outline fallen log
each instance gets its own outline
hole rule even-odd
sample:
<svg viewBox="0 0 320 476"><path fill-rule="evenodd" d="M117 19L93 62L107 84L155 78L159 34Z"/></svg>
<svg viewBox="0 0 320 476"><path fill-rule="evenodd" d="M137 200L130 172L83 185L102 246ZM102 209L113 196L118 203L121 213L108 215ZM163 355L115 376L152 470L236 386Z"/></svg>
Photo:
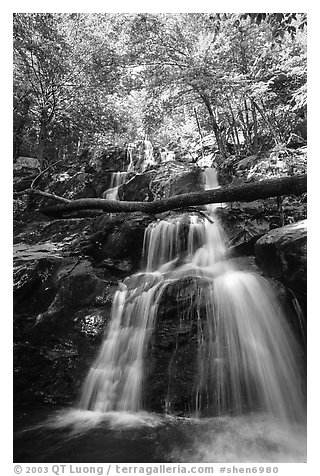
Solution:
<svg viewBox="0 0 320 476"><path fill-rule="evenodd" d="M307 191L307 174L294 176L272 179L232 186L233 185L204 191L178 195L152 202L111 201L99 198L89 198L77 199L64 204L42 208L40 211L44 214L51 217L59 217L65 213L69 213L76 210L81 210L98 209L112 213L140 211L149 214L156 214L171 210L179 209L197 205L203 205L215 203L232 202L237 201L250 202L255 200L286 195L301 195Z"/></svg>
<svg viewBox="0 0 320 476"><path fill-rule="evenodd" d="M24 190L20 192L16 192L16 195L22 195L26 194L32 196L36 195L55 200L64 203L70 203L73 201L71 200L51 193L36 189L30 188Z"/></svg>

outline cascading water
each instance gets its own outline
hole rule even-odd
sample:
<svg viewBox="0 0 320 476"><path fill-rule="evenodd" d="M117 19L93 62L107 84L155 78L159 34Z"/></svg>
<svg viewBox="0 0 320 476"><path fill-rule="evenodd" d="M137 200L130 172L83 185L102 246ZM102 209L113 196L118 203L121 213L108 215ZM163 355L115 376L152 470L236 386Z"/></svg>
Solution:
<svg viewBox="0 0 320 476"><path fill-rule="evenodd" d="M125 183L127 178L128 172L129 171L125 172L116 172L112 173L110 187L104 192L103 193L103 197L104 199L113 200L117 200L118 198L118 190L119 186Z"/></svg>
<svg viewBox="0 0 320 476"><path fill-rule="evenodd" d="M134 167L133 154L134 145L130 143L127 146L127 156L129 160L128 166L126 171L119 172L113 172L111 176L110 187L105 191L104 191L102 195L104 199L111 200L118 200L118 190L120 186L124 184L127 180L128 174L134 171ZM152 143L150 147L152 148Z"/></svg>
<svg viewBox="0 0 320 476"><path fill-rule="evenodd" d="M156 162L154 158L153 147L152 142L147 139L145 139L144 142L144 159L142 165L142 172L146 170L148 167L156 164Z"/></svg>
<svg viewBox="0 0 320 476"><path fill-rule="evenodd" d="M97 411L138 411L143 409L143 391L146 377L145 366L159 306L166 290L169 286L186 278L194 280L194 287L189 306L196 317L198 330L197 371L194 378L192 406L196 412L214 415L243 414L253 411L262 411L275 416L283 421L298 421L304 413L303 397L300 393L301 381L296 360L300 350L283 315L271 285L259 275L238 269L227 257L224 233L212 208L207 207L207 213L211 216L210 221L195 213L189 217L161 220L146 229L144 244L145 271L136 274L121 284L114 298L111 320L99 354L85 381L79 405L81 409ZM207 189L217 187L216 173L206 170Z"/></svg>

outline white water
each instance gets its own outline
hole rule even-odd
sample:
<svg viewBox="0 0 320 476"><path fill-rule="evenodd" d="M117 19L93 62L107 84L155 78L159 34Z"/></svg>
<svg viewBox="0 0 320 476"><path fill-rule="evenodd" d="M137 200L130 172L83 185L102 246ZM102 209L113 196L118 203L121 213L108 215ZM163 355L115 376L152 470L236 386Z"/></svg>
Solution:
<svg viewBox="0 0 320 476"><path fill-rule="evenodd" d="M79 408L96 412L136 412L143 409L143 393L145 373L145 364L159 304L167 286L186 277L195 278L195 286L190 299L190 305L197 316L198 336L197 374L195 380L194 407L197 413L216 415L242 415L255 411L263 412L286 423L303 419L304 409L297 359L300 351L293 335L282 313L274 292L267 280L256 274L238 270L226 257L225 235L211 207L207 207L211 217L210 221L195 214L187 217L158 221L146 230L144 243L145 271L132 276L121 285L114 298L110 323L98 356L85 381L80 401ZM213 171L206 171L207 189L217 186L216 175Z"/></svg>
<svg viewBox="0 0 320 476"><path fill-rule="evenodd" d="M185 432L194 431L194 444L182 450L178 448L172 450L171 456L172 460L187 463L248 463L302 463L307 461L306 434L305 426L297 423L287 424L273 418L266 414L252 414L239 416L228 416L216 418L205 418L198 420L197 426L190 428L190 423L185 422Z"/></svg>
<svg viewBox="0 0 320 476"><path fill-rule="evenodd" d="M118 190L119 186L125 183L127 178L128 172L115 172L113 173L112 173L110 186L102 195L104 199L113 200L117 200L118 198Z"/></svg>
<svg viewBox="0 0 320 476"><path fill-rule="evenodd" d="M129 159L129 163L126 171L122 172L116 172L112 173L111 177L110 188L103 192L102 197L109 200L118 200L118 190L120 186L126 182L129 173L134 171L135 164L134 166L133 154L135 146L134 143L129 143L127 147L127 155ZM149 166L157 164L154 158L153 149L153 145L149 140L145 139L143 142L143 161L141 166L142 172L146 170Z"/></svg>
<svg viewBox="0 0 320 476"><path fill-rule="evenodd" d="M91 444L95 444L91 458L97 455L97 432L99 432L99 441L104 454L108 449L108 438L115 438L121 450L125 459L128 451L128 433L138 446L133 450L131 444L129 451L137 451L141 451L141 442L154 441L154 450L158 449L164 434L167 444L170 443L170 450L163 453L162 457L168 462L197 463L203 462L214 463L291 463L306 462L306 427L298 423L285 424L281 421L262 413L237 416L228 416L212 418L206 418L178 417L173 415L149 413L144 411L136 412L113 411L109 412L89 411L75 409L58 411L53 414L44 422L24 430L23 433L46 429L53 431L65 430L66 443L73 438L81 436L78 445L80 458L87 452ZM185 440L182 445L177 437L177 433ZM92 459L91 463L101 461ZM139 429L143 430L139 437ZM141 454L141 462L145 462Z"/></svg>
<svg viewBox="0 0 320 476"><path fill-rule="evenodd" d="M144 142L144 159L142 165L142 172L143 172L150 166L156 165L156 162L154 156L153 150L153 146L151 142L149 140L145 139Z"/></svg>

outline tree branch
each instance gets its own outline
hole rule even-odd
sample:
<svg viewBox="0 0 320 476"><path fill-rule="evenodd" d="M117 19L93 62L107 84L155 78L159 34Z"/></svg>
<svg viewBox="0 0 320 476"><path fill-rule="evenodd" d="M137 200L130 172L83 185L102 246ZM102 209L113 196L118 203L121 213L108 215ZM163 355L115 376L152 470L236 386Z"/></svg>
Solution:
<svg viewBox="0 0 320 476"><path fill-rule="evenodd" d="M60 196L39 190L31 188L28 189L24 190L21 192L16 193L16 195L20 195L27 194L31 196L33 195L37 195L56 200L65 204L70 204L77 201L73 201L71 200Z"/></svg>
<svg viewBox="0 0 320 476"><path fill-rule="evenodd" d="M52 164L47 167L38 174L32 182L30 187L32 190L37 180L47 171L58 163L62 162L62 159L56 161Z"/></svg>

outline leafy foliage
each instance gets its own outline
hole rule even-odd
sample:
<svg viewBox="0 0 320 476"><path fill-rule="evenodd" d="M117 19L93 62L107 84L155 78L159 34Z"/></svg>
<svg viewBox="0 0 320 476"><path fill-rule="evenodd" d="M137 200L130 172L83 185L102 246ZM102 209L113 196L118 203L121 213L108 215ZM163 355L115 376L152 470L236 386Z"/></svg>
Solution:
<svg viewBox="0 0 320 476"><path fill-rule="evenodd" d="M213 136L213 144L210 151L221 167L229 163L233 164L252 156L268 156L270 149L284 148L292 133L306 138L306 15L297 13L265 13L221 14L197 13L169 14L14 14L14 155L37 155L40 161L74 158L82 149L96 144L102 146L115 142L122 144L147 137L160 147L172 147L172 141L179 144L181 157L189 157L190 144L199 141L202 157L208 152L203 143L204 136Z"/></svg>

